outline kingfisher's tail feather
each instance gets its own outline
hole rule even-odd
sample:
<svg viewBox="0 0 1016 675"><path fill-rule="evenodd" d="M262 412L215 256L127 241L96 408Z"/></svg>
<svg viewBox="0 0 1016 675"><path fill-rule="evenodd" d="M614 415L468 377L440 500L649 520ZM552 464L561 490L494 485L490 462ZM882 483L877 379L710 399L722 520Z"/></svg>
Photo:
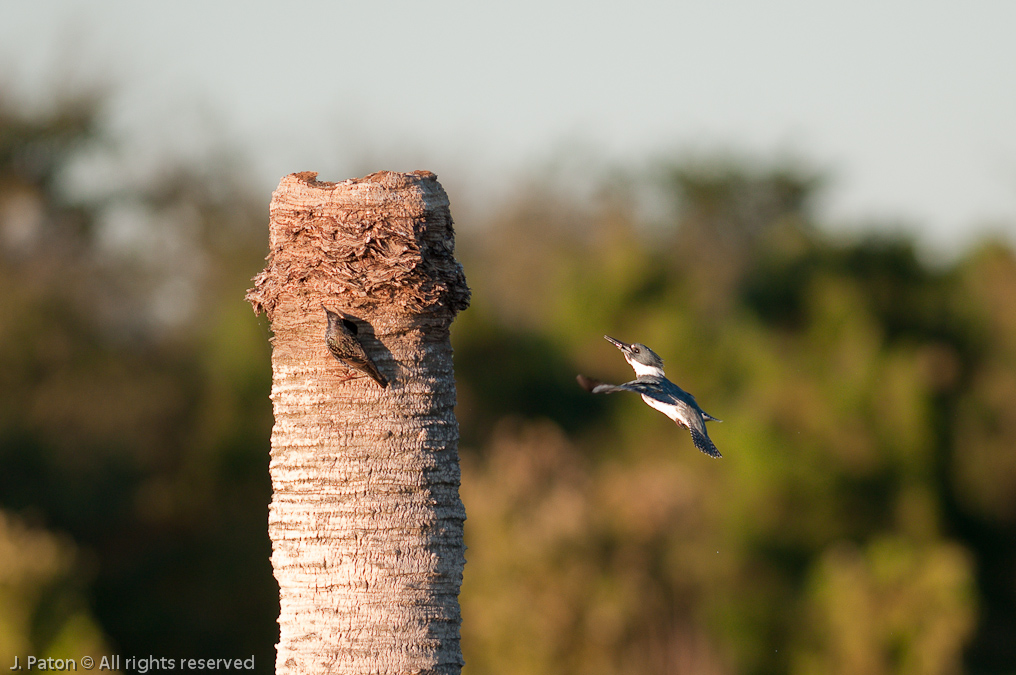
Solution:
<svg viewBox="0 0 1016 675"><path fill-rule="evenodd" d="M714 458L722 458L722 456L708 436L690 427L691 436L695 446L702 452Z"/></svg>

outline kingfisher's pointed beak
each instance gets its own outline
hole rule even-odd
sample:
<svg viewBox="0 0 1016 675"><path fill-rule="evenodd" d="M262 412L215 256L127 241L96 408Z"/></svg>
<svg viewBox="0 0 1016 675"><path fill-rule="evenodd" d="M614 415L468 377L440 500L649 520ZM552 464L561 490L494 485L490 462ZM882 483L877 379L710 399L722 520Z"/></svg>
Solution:
<svg viewBox="0 0 1016 675"><path fill-rule="evenodd" d="M625 354L629 352L630 346L608 335L604 335L604 338L611 343Z"/></svg>

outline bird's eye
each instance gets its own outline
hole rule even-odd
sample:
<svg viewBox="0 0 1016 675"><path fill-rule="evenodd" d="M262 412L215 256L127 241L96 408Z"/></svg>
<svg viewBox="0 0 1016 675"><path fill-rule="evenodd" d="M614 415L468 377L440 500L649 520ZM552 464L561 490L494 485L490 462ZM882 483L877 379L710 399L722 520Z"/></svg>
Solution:
<svg viewBox="0 0 1016 675"><path fill-rule="evenodd" d="M640 351L638 347L633 347L632 350L632 352L637 354L641 352Z"/></svg>

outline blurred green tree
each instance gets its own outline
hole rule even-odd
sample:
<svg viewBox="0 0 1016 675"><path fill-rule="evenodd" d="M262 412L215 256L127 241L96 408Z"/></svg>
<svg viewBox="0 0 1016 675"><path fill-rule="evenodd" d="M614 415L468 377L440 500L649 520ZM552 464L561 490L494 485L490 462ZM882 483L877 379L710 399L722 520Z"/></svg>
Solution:
<svg viewBox="0 0 1016 675"><path fill-rule="evenodd" d="M931 675L960 672L962 647L972 632L975 617L970 556L959 546L942 544L922 548L905 539L875 539L862 551L847 543L828 549L817 565L809 593L809 608L813 621L804 632L804 643L812 642L800 650L793 672L803 674L879 675L892 673Z"/></svg>
<svg viewBox="0 0 1016 675"><path fill-rule="evenodd" d="M913 243L900 237L862 236L852 241L824 234L809 207L823 179L802 169L725 161L714 164L672 164L658 181L674 209L657 223L639 222L634 196L606 187L597 198L573 205L546 187L504 209L477 242L463 236L463 251L482 316L465 314L456 334L465 433L476 449L463 474L470 559L464 586L464 647L470 672L846 672L852 668L837 620L864 621L855 656L879 672L955 672L966 656L972 672L1002 672L1010 651L996 635L1013 617L1011 590L985 598L977 589L1001 591L1003 562L1014 560L1003 528L979 515L991 502L996 523L1003 523L1012 486L1002 446L1013 442L1001 407L1011 364L989 367L982 388L968 386L989 355L985 334L1006 335L1008 312L990 309L1010 298L1007 247L994 254L995 284L970 275L976 263L934 267L922 262ZM728 422L712 432L726 459L705 463L666 419L648 412L635 397L607 402L558 392L576 371L618 381L630 379L631 369L598 337L605 332L650 344L667 359L668 373ZM969 450L955 446L958 433L988 436ZM865 596L874 614L843 614L834 608L855 606ZM994 294L971 307L966 284ZM848 568L841 551L867 550ZM991 575L969 561L997 560ZM856 578L866 584L856 588L835 580Z"/></svg>
<svg viewBox="0 0 1016 675"><path fill-rule="evenodd" d="M89 580L73 570L81 564L73 545L45 531L28 527L18 519L0 511L0 662L14 664L17 657L26 668L28 655L44 658L68 658L79 659L81 655L109 653L101 629L87 607L84 584Z"/></svg>
<svg viewBox="0 0 1016 675"><path fill-rule="evenodd" d="M50 110L18 107L9 95L0 96L0 281L7 290L0 299L0 507L72 540L81 560L95 560L92 575L84 568L65 571L77 584L88 583L88 609L111 645L122 653L207 656L255 656L271 664L278 602L271 575L265 519L269 490L267 464L270 405L266 395L270 379L264 335L243 303L243 292L263 253L260 209L219 162L201 173L186 165L161 164L149 175L127 170L131 163L102 131L102 95L90 93L56 100Z"/></svg>

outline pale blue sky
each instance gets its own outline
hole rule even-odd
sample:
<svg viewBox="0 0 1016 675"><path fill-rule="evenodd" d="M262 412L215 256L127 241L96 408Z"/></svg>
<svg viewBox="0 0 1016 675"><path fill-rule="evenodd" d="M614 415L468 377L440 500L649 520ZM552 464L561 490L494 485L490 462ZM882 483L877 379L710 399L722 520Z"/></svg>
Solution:
<svg viewBox="0 0 1016 675"><path fill-rule="evenodd" d="M71 56L73 73L108 76L119 85L112 109L113 125L143 145L181 149L220 137L243 150L266 193L289 171L317 170L329 181L380 168L434 170L452 194L483 189L491 178L516 178L571 143L595 156L630 164L683 149L729 148L764 157L781 154L801 157L833 173L823 215L835 224L877 218L911 222L941 249L968 242L971 232L1000 231L1016 237L1016 2L1009 0L958 2L887 2L819 3L801 0L702 2L324 2L60 0L24 2L1 1L0 71L22 91L40 92Z"/></svg>

